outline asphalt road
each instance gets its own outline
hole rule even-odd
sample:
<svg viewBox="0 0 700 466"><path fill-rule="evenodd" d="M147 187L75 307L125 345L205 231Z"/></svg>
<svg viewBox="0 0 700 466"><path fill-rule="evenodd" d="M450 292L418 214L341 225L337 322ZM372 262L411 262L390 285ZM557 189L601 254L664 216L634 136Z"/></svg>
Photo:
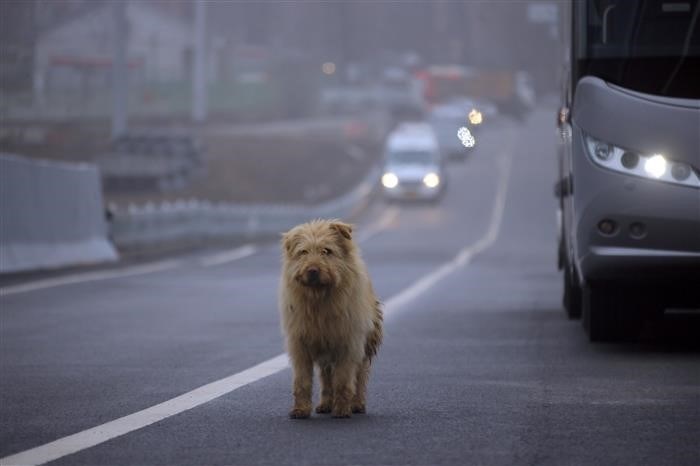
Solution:
<svg viewBox="0 0 700 466"><path fill-rule="evenodd" d="M246 384L206 402L109 440L110 421L147 409L281 355L283 348L276 305L280 253L277 244L259 244L251 255L215 266L202 265L210 251L179 256L152 272L42 288L0 296L0 464L38 458L31 450L59 439L48 451L57 459L52 464L80 465L371 464L700 465L700 352L696 341L697 318L682 316L650 324L643 339L625 344L590 344L578 322L567 320L561 307L561 275L556 271L553 185L556 169L553 109L540 108L521 126L504 119L478 133L479 149L466 163L451 165L448 194L439 205L385 204L379 199L358 222L357 234L376 289L388 307L385 342L372 369L367 413L344 421L317 414L308 420L289 420L291 370L246 371ZM83 437L73 441L59 440L97 426L95 437L109 439L88 448ZM10 456L29 450L26 457Z"/></svg>

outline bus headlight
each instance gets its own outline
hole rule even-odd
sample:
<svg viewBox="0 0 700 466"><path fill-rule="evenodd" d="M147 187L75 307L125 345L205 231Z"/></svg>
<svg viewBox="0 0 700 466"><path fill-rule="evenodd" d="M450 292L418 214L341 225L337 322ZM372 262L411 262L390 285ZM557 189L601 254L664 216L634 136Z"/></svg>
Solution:
<svg viewBox="0 0 700 466"><path fill-rule="evenodd" d="M667 164L666 160L661 154L655 154L648 158L647 158L644 164L644 169L647 174L655 178L659 178L665 174L667 169Z"/></svg>
<svg viewBox="0 0 700 466"><path fill-rule="evenodd" d="M602 161L605 161L610 159L614 152L614 148L610 145L602 142L597 142L594 147L594 153L596 157Z"/></svg>
<svg viewBox="0 0 700 466"><path fill-rule="evenodd" d="M688 164L682 163L674 163L671 169L671 173L673 178L679 181L682 181L688 179L692 173L692 169Z"/></svg>
<svg viewBox="0 0 700 466"><path fill-rule="evenodd" d="M597 165L617 172L649 179L659 180L675 184L690 186L700 188L700 179L697 170L686 163L673 161L661 154L643 154L610 144L586 135L584 137L586 149L590 159Z"/></svg>

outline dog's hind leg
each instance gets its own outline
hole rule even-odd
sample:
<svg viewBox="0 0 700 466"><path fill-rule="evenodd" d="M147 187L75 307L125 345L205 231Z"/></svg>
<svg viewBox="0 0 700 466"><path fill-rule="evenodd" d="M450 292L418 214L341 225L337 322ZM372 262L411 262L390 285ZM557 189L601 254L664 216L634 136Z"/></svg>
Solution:
<svg viewBox="0 0 700 466"><path fill-rule="evenodd" d="M333 397L332 416L338 418L346 418L351 416L352 410L351 404L354 396L358 365L356 362L350 359L346 359L338 363L335 367L333 374Z"/></svg>
<svg viewBox="0 0 700 466"><path fill-rule="evenodd" d="M311 415L312 399L313 369L313 361L305 352L297 351L291 351L291 361L294 373L293 380L293 387L294 405L289 414L290 418L297 419L307 418Z"/></svg>
<svg viewBox="0 0 700 466"><path fill-rule="evenodd" d="M332 409L333 399L333 369L331 365L320 366L321 397L320 403L316 408L316 413L330 413Z"/></svg>
<svg viewBox="0 0 700 466"><path fill-rule="evenodd" d="M368 358L365 358L358 368L357 372L355 388L355 395L354 395L351 408L353 413L366 413L366 392L370 367L370 362Z"/></svg>

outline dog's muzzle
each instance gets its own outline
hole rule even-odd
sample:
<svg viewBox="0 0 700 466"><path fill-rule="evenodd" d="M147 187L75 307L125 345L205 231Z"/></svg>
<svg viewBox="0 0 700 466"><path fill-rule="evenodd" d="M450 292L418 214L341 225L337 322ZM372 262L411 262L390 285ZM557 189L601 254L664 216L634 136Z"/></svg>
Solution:
<svg viewBox="0 0 700 466"><path fill-rule="evenodd" d="M321 284L320 270L316 267L309 267L305 272L304 277L304 281L306 285L311 286L320 286Z"/></svg>

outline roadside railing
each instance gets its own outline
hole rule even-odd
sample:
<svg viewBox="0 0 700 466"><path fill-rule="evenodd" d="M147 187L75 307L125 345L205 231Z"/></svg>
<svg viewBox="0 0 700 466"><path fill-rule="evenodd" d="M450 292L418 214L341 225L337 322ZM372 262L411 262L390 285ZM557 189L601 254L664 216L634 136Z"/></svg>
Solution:
<svg viewBox="0 0 700 466"><path fill-rule="evenodd" d="M335 199L316 205L286 205L215 203L193 199L158 203L148 203L142 206L130 206L124 209L110 208L110 237L117 246L124 248L180 241L194 241L225 238L238 238L247 239L273 236L285 231L297 224L316 218L332 218L351 219L368 203L378 184L379 174L379 167L375 166L353 190Z"/></svg>

